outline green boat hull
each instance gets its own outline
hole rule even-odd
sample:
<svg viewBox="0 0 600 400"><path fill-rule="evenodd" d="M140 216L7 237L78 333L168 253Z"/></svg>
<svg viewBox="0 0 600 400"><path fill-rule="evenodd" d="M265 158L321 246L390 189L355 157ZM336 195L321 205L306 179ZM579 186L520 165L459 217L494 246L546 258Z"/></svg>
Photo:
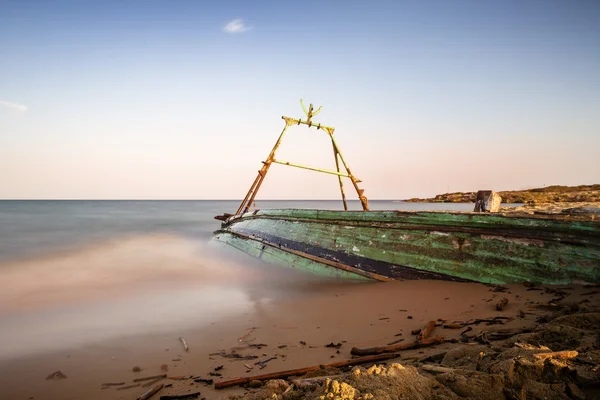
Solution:
<svg viewBox="0 0 600 400"><path fill-rule="evenodd" d="M440 279L498 284L525 282L544 284L600 283L600 223L589 219L572 217L518 216L484 213L418 212L386 211L342 211L283 209L279 210L262 210L231 218L223 223L221 229L215 232L214 240L225 243L266 262L303 269L325 276L366 279L390 280L395 279Z"/></svg>

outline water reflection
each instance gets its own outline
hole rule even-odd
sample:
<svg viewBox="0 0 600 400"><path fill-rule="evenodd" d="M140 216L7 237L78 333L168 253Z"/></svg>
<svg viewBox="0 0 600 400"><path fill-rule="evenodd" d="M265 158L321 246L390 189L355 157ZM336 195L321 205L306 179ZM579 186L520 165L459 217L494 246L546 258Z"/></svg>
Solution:
<svg viewBox="0 0 600 400"><path fill-rule="evenodd" d="M218 248L210 248L187 237L171 235L146 235L111 241L78 250L0 266L0 344L0 358L4 359L88 344L121 336L158 333L208 325L215 320L251 312L269 321L268 304L276 299L308 295L313 291L323 290L336 281L323 279L304 272L265 264L242 253Z"/></svg>
<svg viewBox="0 0 600 400"><path fill-rule="evenodd" d="M116 300L103 299L92 303L58 306L53 308L8 315L0 317L2 328L0 332L0 341L4 344L0 349L0 358L7 358L63 349L92 343L123 336L168 332L195 326L210 324L215 317L224 318L238 313L247 312L250 304L245 293L240 288L209 286L201 289L169 290L159 290L142 292L134 291L129 297Z"/></svg>

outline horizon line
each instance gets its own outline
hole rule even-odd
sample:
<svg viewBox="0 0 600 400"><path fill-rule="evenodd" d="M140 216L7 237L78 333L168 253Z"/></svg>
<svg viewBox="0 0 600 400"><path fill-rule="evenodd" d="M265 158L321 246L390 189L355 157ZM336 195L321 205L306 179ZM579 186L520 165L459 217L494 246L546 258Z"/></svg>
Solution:
<svg viewBox="0 0 600 400"><path fill-rule="evenodd" d="M186 199L142 198L138 199L132 198L125 198L121 199L117 198L0 198L0 201L235 201L240 202L244 199L221 199L217 198L211 199ZM256 201L313 201L343 201L340 199L262 199ZM370 199L367 201L404 201L408 199ZM359 199L346 199L346 201L352 201L359 202Z"/></svg>

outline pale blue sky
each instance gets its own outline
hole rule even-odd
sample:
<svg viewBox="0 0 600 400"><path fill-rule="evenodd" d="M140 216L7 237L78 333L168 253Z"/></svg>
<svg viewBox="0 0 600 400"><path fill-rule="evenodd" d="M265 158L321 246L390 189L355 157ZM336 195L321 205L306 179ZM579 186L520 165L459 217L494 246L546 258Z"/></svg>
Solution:
<svg viewBox="0 0 600 400"><path fill-rule="evenodd" d="M187 199L235 199L243 197L283 126L281 115L301 117L300 98L324 108L315 120L336 127L336 137L348 163L371 199L393 199L479 189L518 189L547 185L600 183L600 1L389 1L197 1L165 0L93 1L0 1L0 198ZM258 198L338 198L337 178L276 165L271 169ZM277 158L322 167L333 167L332 151L323 132L294 127Z"/></svg>

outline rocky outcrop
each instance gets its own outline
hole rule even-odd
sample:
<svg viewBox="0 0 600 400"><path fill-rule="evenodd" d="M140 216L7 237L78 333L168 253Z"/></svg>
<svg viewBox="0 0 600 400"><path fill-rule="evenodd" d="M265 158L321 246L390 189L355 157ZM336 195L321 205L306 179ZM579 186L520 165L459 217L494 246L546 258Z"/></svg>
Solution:
<svg viewBox="0 0 600 400"><path fill-rule="evenodd" d="M493 191L481 191L481 190L477 192L476 197L474 212L498 212L502 201L502 197Z"/></svg>
<svg viewBox="0 0 600 400"><path fill-rule="evenodd" d="M293 378L290 383L280 380L268 382L264 389L239 396L232 396L228 399L259 400L295 400L299 399L330 400L412 399L427 400L462 400L466 399L531 400L553 399L560 400L597 398L597 389L600 385L600 314L596 308L589 308L583 303L558 308L553 314L538 319L540 323L533 332L516 334L504 340L490 342L485 335L479 337L484 339L457 346L436 356L437 362L430 357L413 360L406 359L403 365L397 362L386 365L376 364L369 367L353 367L351 371L329 371L335 375L314 378Z"/></svg>
<svg viewBox="0 0 600 400"><path fill-rule="evenodd" d="M546 203L569 202L600 202L600 183L593 185L567 186L560 186L556 185L547 187L515 191L502 191L498 192L502 199L502 203L514 203L533 204ZM409 202L428 202L451 203L474 203L476 199L476 192L455 192L453 193L440 194L432 198L415 198L403 200Z"/></svg>

